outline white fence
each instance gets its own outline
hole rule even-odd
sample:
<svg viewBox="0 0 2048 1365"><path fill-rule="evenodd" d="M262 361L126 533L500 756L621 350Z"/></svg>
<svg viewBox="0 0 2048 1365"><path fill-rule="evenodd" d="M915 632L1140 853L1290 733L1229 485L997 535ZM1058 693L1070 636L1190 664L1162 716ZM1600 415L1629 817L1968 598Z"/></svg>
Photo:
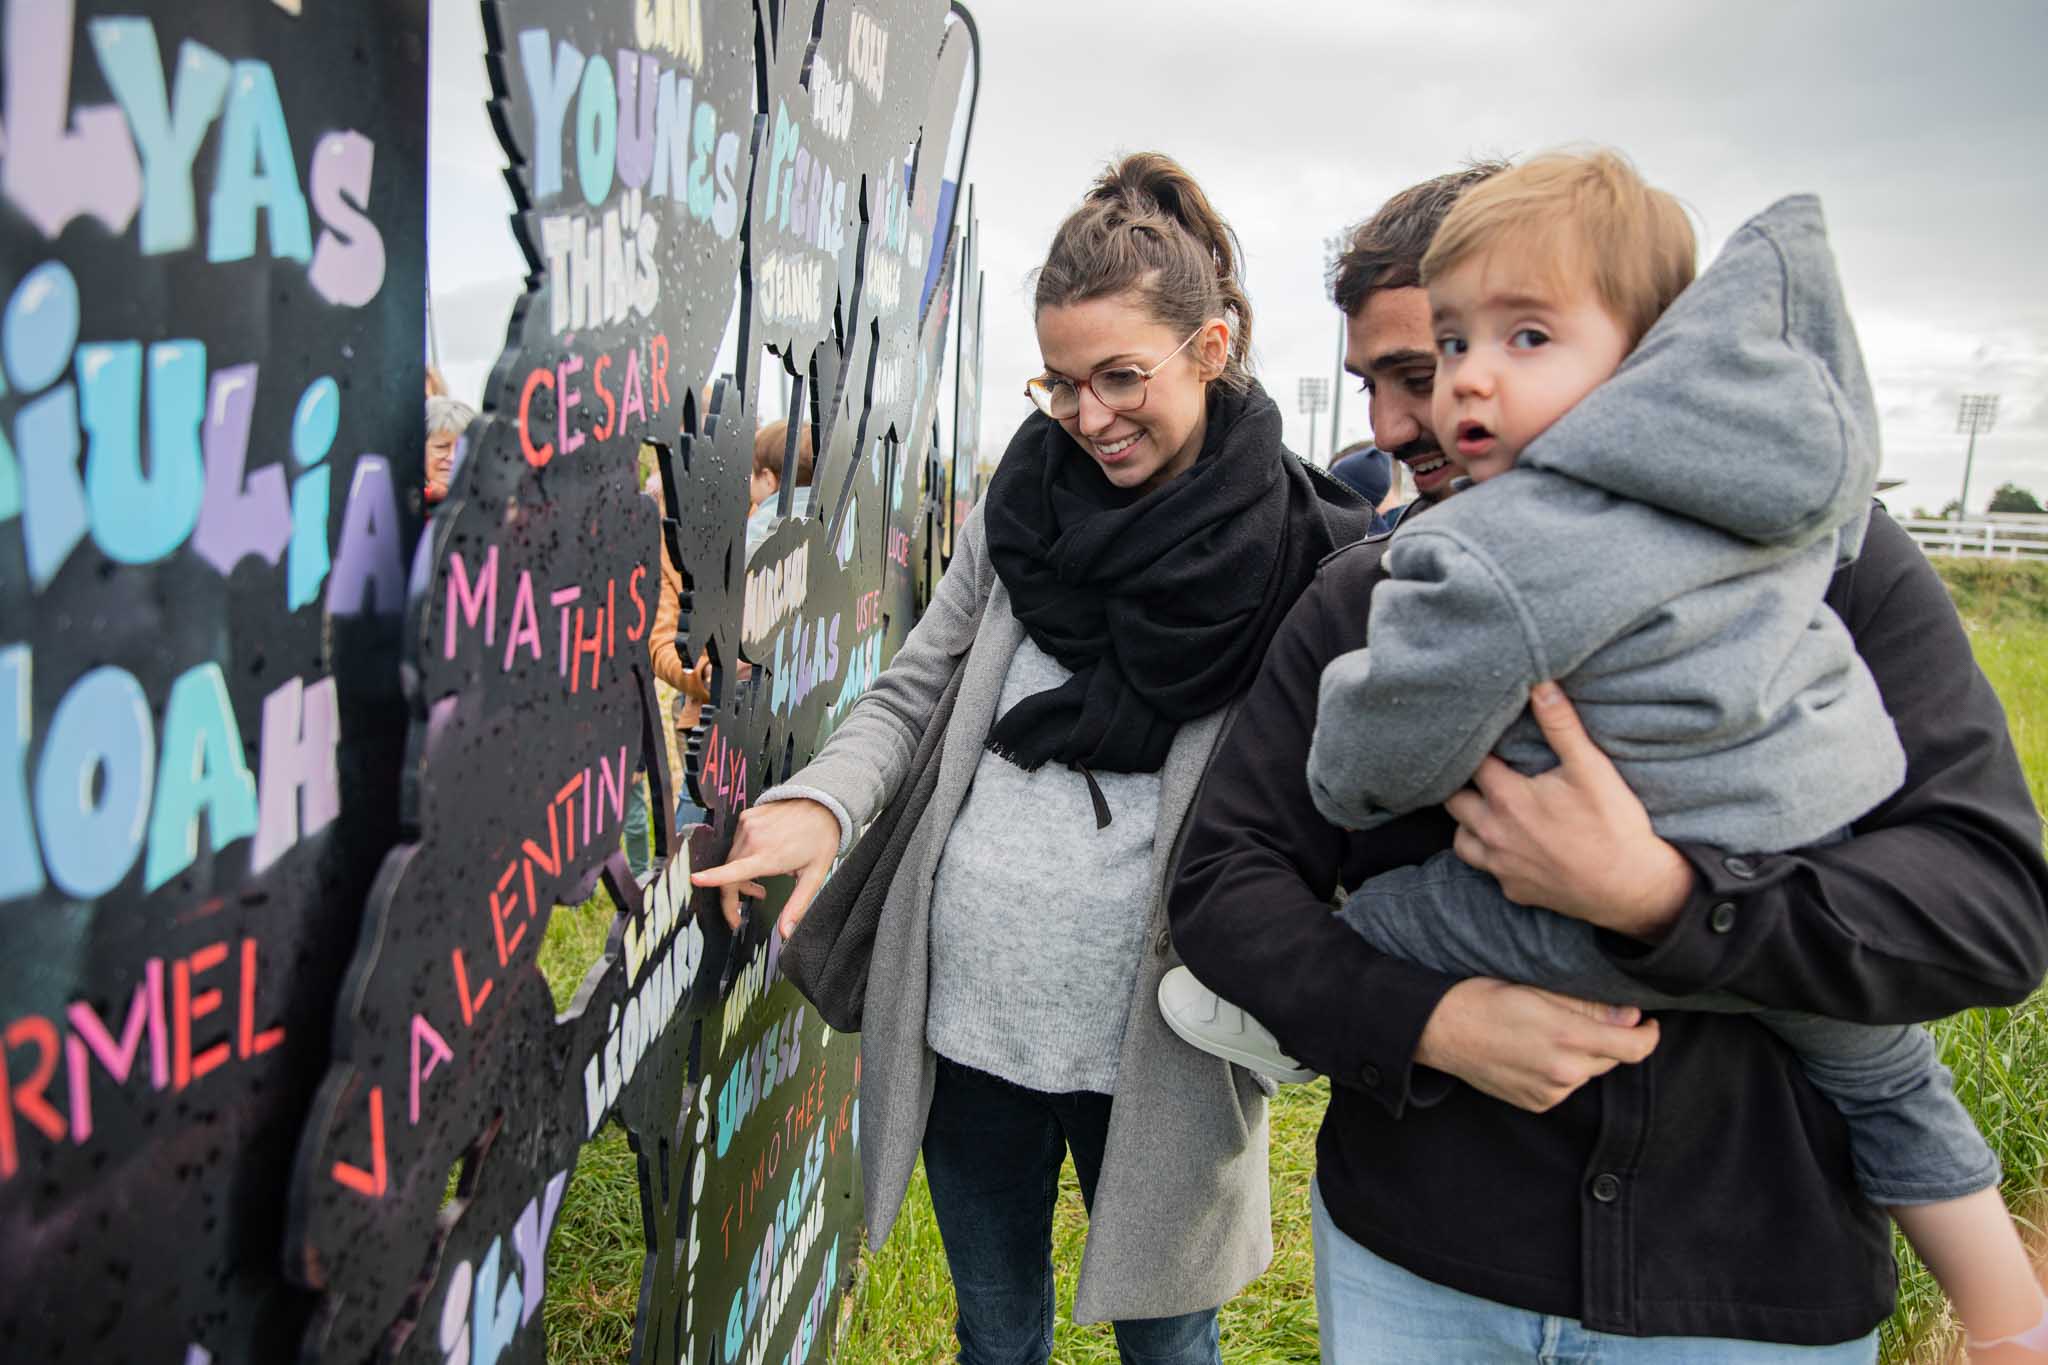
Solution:
<svg viewBox="0 0 2048 1365"><path fill-rule="evenodd" d="M2048 558L2048 514L1983 514L1960 520L1928 518L1898 518L1900 523L1927 554Z"/></svg>

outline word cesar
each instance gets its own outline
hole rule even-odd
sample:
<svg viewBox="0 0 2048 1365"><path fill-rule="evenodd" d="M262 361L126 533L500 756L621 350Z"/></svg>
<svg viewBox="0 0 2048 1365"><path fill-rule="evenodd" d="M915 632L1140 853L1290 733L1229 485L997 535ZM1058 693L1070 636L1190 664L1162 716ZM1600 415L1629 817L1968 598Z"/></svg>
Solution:
<svg viewBox="0 0 2048 1365"><path fill-rule="evenodd" d="M726 1365L759 1365L766 1357L766 1347L823 1228L822 1179L826 1145L822 1129L812 1136L800 1173L793 1173L786 1195L773 1209L771 1220L751 1258L744 1286L735 1290L729 1305L723 1344ZM835 1234L798 1326L798 1342L784 1359L805 1361L837 1280L838 1239ZM758 1319L760 1329L749 1349L741 1351Z"/></svg>
<svg viewBox="0 0 2048 1365"><path fill-rule="evenodd" d="M207 262L221 265L254 255L259 214L266 218L270 256L309 264L307 280L329 303L358 308L377 295L386 269L382 236L361 209L371 201L374 144L353 130L328 132L315 144L309 165L312 205L325 227L316 246L275 74L263 60L230 61L195 40L181 42L169 97L154 21L133 17L91 19L86 28L103 78L119 107L68 108L74 9L71 0L8 4L4 47L9 59L4 166L0 164L0 189L47 238L56 239L75 218L89 214L118 236L141 213L137 244L145 257L183 251L196 242L193 162L216 119L220 128L208 207Z"/></svg>

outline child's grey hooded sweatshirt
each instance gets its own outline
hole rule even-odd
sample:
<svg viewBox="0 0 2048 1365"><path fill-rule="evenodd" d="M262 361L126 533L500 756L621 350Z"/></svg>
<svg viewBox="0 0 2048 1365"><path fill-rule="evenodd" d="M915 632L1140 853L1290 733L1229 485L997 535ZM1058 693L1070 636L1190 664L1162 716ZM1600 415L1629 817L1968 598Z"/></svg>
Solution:
<svg viewBox="0 0 2048 1365"><path fill-rule="evenodd" d="M1369 648L1340 656L1324 672L1307 776L1318 808L1336 824L1361 829L1446 799L1467 782L1489 750L1527 774L1556 765L1525 705L1535 682L1559 679L1589 731L1645 805L1662 837L1739 851L1776 851L1811 844L1867 812L1903 782L1904 758L1872 678L1824 597L1835 569L1861 548L1879 457L1876 412L1815 197L1785 199L1740 228L1716 261L1669 307L1613 376L1527 447L1514 470L1466 490L1397 530L1371 610Z"/></svg>

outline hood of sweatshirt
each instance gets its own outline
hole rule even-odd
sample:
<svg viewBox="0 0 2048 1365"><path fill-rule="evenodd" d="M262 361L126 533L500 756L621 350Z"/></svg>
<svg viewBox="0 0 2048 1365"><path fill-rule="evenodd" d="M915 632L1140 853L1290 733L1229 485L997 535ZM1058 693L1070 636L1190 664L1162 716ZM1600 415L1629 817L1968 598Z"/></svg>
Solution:
<svg viewBox="0 0 2048 1365"><path fill-rule="evenodd" d="M1798 546L1839 531L1841 560L1854 558L1866 526L1880 457L1877 415L1866 371L1844 300L1817 197L1784 198L1739 228L1713 263L1672 303L1612 377L1528 446L1520 461L1707 524L1760 544Z"/></svg>

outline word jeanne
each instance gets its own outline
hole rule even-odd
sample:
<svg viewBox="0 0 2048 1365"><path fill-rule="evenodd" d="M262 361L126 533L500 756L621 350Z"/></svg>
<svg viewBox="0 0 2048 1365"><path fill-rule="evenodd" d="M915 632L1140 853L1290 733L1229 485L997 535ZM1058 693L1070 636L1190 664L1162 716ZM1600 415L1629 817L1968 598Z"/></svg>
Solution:
<svg viewBox="0 0 2048 1365"><path fill-rule="evenodd" d="M49 719L31 784L29 768L33 651L27 644L0 648L0 903L40 893L48 881L73 900L92 900L114 890L142 857L142 892L152 892L186 870L198 855L202 820L213 852L250 837L249 874L259 877L301 839L322 831L340 811L337 751L340 727L334 679L286 680L263 703L259 774L252 777L221 667L209 660L177 676L164 703L160 745L149 701L140 682L117 666L98 666L70 685Z"/></svg>
<svg viewBox="0 0 2048 1365"><path fill-rule="evenodd" d="M533 186L537 201L545 203L563 194L564 138L573 141L577 185L587 206L600 208L616 185L684 203L691 218L710 224L719 237L730 241L738 227L740 138L736 131L719 132L720 113L708 101L695 99L694 80L669 70L652 54L621 48L615 62L598 53L587 57L565 38L550 48L548 30L534 27L518 34L519 53L533 110ZM572 130L569 115L571 101L576 105Z"/></svg>
<svg viewBox="0 0 2048 1365"><path fill-rule="evenodd" d="M302 391L291 425L291 492L284 462L246 470L259 370L253 362L208 371L206 345L196 340L78 342L80 304L77 280L63 263L49 260L28 273L8 299L0 342L10 391L27 399L13 418L12 443L0 432L0 522L19 516L31 581L38 592L47 586L88 533L101 552L118 563L140 565L160 561L187 544L223 578L249 554L285 568L286 603L294 611L317 600L332 568L326 607L339 616L399 610L404 587L395 495L387 460L371 454L358 458L338 547L331 564L327 534L333 468L327 462L342 420L339 384L319 376ZM77 382L56 383L70 368Z"/></svg>
<svg viewBox="0 0 2048 1365"><path fill-rule="evenodd" d="M516 420L522 453L531 467L542 468L558 453L573 454L591 437L601 442L636 432L647 422L660 415L671 402L668 375L670 348L666 334L657 334L646 342L647 360L643 368L640 343L628 344L623 362L616 363L624 378L614 375L617 393L605 383L605 372L616 364L611 353L598 353L587 365L584 356L573 351L552 364L532 368L522 384ZM536 396L544 388L553 396L555 442L546 439L551 426L544 412L535 420ZM604 403L604 419L595 423L588 421L586 396ZM582 388L577 377L588 373L589 390ZM637 416L641 421L629 429L626 422Z"/></svg>
<svg viewBox="0 0 2048 1365"><path fill-rule="evenodd" d="M148 1076L152 1090L179 1092L226 1064L253 1060L284 1042L283 1027L257 1028L258 940L244 937L236 946L219 940L184 956L147 959L117 1036L93 1005L80 999L69 1004L60 1021L33 1014L16 1017L0 1033L0 1181L12 1178L20 1167L19 1146L22 1121L53 1143L85 1144L94 1132L91 1074L94 1061L115 1085L124 1085L140 1071L144 1040L148 1042ZM64 1107L60 1109L50 1095L61 1055L64 1065ZM194 1040L204 1027L225 1027L227 1034L210 1043ZM232 975L201 987L200 981L225 965ZM212 1015L222 1015L221 1025L201 1026Z"/></svg>
<svg viewBox="0 0 2048 1365"><path fill-rule="evenodd" d="M258 216L266 218L270 256L309 264L308 281L329 303L358 308L375 297L384 278L385 252L379 231L362 210L371 200L374 144L354 130L329 132L315 144L308 167L312 207L324 226L316 245L290 135L272 68L261 60L230 61L197 41L182 41L167 98L164 65L153 20L135 17L94 19L86 27L101 73L118 106L69 109L73 13L71 0L8 4L4 48L9 55L5 106L6 152L0 189L47 238L56 239L75 218L88 213L121 235L140 210L139 249L145 257L183 251L195 245L197 230L193 167L209 129L219 124L207 217L206 260L214 265L243 260L255 254Z"/></svg>
<svg viewBox="0 0 2048 1365"><path fill-rule="evenodd" d="M478 1268L463 1259L451 1271L439 1321L438 1340L446 1365L494 1365L516 1336L531 1320L544 1299L546 1249L569 1175L565 1170L550 1177L541 1195L527 1201L515 1222L511 1235L522 1273L504 1270L502 1283L503 1236L494 1236Z"/></svg>
<svg viewBox="0 0 2048 1365"><path fill-rule="evenodd" d="M617 658L619 592L616 578L607 578L601 594L593 589L589 616L585 611L583 586L573 584L546 592L558 628L555 641L557 672L573 695L583 687L584 663L588 659L589 687L599 687L601 663ZM460 551L450 551L444 607L444 659L455 659L459 646L472 644L475 636L463 634L481 628L483 649L495 646L499 620L499 546L491 544L473 578ZM505 639L499 662L500 672L510 672L516 662L545 662L543 639L531 571L520 569L507 609ZM650 627L644 584L648 570L639 564L629 574L625 594L637 614L624 633L629 643L638 643Z"/></svg>
<svg viewBox="0 0 2048 1365"><path fill-rule="evenodd" d="M705 943L704 931L694 916L686 916L691 890L687 857L677 857L669 862L655 892L655 908L647 934L636 933L636 922L629 921L626 942L629 980L638 982L643 966L648 975L622 1009L614 1003L607 1019L607 1038L587 1063L583 1074L588 1138L593 1137L648 1051L658 1042L688 996L702 966ZM646 962L647 943L670 934L663 952L651 965Z"/></svg>

